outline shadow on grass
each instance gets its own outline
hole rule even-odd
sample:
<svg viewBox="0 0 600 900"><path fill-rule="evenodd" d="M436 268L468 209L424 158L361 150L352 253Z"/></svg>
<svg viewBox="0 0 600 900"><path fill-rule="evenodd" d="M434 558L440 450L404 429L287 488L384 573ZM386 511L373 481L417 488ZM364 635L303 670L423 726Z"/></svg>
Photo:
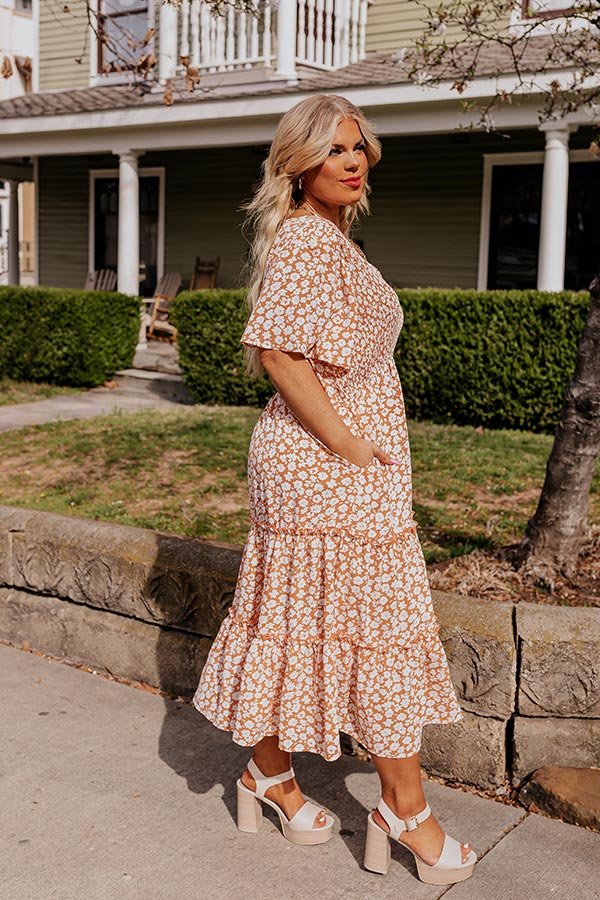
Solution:
<svg viewBox="0 0 600 900"><path fill-rule="evenodd" d="M440 528L434 515L423 505L414 502L413 506L415 518L419 526L419 537L423 546L423 551L428 565L465 555L477 549L493 550L495 546L493 539L485 535L480 535L459 529L446 529Z"/></svg>

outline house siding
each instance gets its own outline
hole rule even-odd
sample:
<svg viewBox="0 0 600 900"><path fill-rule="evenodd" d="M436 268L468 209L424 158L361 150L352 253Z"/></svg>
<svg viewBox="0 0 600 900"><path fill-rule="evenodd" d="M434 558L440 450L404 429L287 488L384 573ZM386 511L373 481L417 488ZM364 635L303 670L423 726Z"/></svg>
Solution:
<svg viewBox="0 0 600 900"><path fill-rule="evenodd" d="M389 51L406 46L423 31L425 17L425 12L422 6L412 0L374 0L368 11L366 38L366 53Z"/></svg>
<svg viewBox="0 0 600 900"><path fill-rule="evenodd" d="M239 274L247 245L240 231L243 213L238 211L239 204L251 194L253 181L258 175L265 148L245 147L182 151L166 153L148 153L140 158L140 170L162 166L165 170L165 271L181 272L184 288L189 284L196 256L206 259L221 257L218 287L233 287ZM118 156L102 155L41 158L39 170L40 195L39 200L39 282L47 286L83 287L88 269L89 209L89 169L118 169Z"/></svg>
<svg viewBox="0 0 600 900"><path fill-rule="evenodd" d="M90 66L89 43L86 39L87 20L86 15L86 3L82 0L72 0L64 6L69 10L63 13L62 4L39 2L39 82L40 90L54 90L67 88L88 87L90 80Z"/></svg>

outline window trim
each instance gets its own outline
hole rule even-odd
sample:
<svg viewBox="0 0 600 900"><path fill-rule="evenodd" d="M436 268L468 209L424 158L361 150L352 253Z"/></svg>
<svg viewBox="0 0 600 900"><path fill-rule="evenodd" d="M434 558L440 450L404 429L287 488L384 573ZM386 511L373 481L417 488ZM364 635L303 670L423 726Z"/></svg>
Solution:
<svg viewBox="0 0 600 900"><path fill-rule="evenodd" d="M568 16L573 16L577 15L576 8L572 3L556 10L542 10L528 14L530 0L521 0L521 18L523 22L531 22L535 20L553 19Z"/></svg>
<svg viewBox="0 0 600 900"><path fill-rule="evenodd" d="M159 177L159 201L157 247L157 281L164 275L165 265L165 166L147 168L139 167L138 172L139 179L146 176ZM100 178L119 178L119 167L107 169L89 169L88 232L88 272L94 271L95 263L95 181Z"/></svg>
<svg viewBox="0 0 600 900"><path fill-rule="evenodd" d="M491 213L491 205L493 166L499 166L537 164L544 164L545 152L542 150L517 153L501 153L483 154L484 167L482 184L479 251L478 262L477 291L487 291ZM594 159L588 150L584 149L569 150L569 163L590 162Z"/></svg>
<svg viewBox="0 0 600 900"><path fill-rule="evenodd" d="M122 84L131 81L135 78L135 74L131 68L120 72L115 71L107 73L100 71L101 57L101 44L90 23L89 43L90 47L90 86L94 87L101 84L114 83ZM146 0L148 29L156 28L156 0ZM96 16L96 31L100 28L101 6L102 0L97 0ZM155 52L155 36L153 36L147 46L149 52ZM124 15L120 13L115 15Z"/></svg>

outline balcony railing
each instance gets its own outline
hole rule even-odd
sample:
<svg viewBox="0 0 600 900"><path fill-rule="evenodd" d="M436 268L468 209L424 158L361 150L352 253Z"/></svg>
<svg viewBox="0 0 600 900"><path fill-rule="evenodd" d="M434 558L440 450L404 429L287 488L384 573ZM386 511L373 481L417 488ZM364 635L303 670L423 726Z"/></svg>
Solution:
<svg viewBox="0 0 600 900"><path fill-rule="evenodd" d="M202 0L192 0L177 6L167 4L161 5L159 71L162 84L182 70L182 58L201 73L219 73L261 68L272 70L270 77L295 80L297 65L329 70L341 67L364 58L368 6L372 0L260 0L253 0L255 15L229 6L223 15L212 14L210 5Z"/></svg>

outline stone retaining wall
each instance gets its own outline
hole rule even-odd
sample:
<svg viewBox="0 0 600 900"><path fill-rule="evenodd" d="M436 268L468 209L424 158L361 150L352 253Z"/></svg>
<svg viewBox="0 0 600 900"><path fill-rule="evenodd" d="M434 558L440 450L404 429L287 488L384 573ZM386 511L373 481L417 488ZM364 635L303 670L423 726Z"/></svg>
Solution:
<svg viewBox="0 0 600 900"><path fill-rule="evenodd" d="M188 698L193 694L211 642L233 595L242 550L238 546L0 505L0 640L19 646L23 645L121 677L141 681ZM433 600L452 676L464 713L464 721L455 725L425 726L421 761L429 772L482 787L503 790L507 780L516 785L541 765L600 766L600 610L481 600L433 591Z"/></svg>

